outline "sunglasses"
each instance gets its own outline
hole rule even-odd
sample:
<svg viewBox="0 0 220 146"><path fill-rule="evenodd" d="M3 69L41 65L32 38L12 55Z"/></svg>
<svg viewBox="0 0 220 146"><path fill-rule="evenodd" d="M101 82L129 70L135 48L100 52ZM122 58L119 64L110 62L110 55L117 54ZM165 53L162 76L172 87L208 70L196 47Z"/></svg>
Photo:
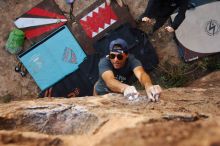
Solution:
<svg viewBox="0 0 220 146"><path fill-rule="evenodd" d="M110 53L109 56L110 59L115 59L116 56L118 60L122 60L123 59L123 55L121 54L116 54Z"/></svg>

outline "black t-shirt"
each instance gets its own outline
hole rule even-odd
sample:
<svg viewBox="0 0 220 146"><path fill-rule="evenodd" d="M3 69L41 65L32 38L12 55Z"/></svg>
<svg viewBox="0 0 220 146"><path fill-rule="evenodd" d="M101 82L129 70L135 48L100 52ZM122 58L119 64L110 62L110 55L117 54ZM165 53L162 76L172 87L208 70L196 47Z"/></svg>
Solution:
<svg viewBox="0 0 220 146"><path fill-rule="evenodd" d="M112 64L108 57L102 58L99 63L99 80L97 82L96 86L96 90L97 94L101 95L104 94L111 92L110 89L108 89L104 81L101 76L106 71L111 70L113 73L116 79L121 82L127 84L131 85L130 81L132 77L134 74L133 72L134 68L139 67L137 66L142 66L141 62L134 57L134 55L130 54L129 54L128 58L124 66L125 67L123 67L119 69L115 69Z"/></svg>

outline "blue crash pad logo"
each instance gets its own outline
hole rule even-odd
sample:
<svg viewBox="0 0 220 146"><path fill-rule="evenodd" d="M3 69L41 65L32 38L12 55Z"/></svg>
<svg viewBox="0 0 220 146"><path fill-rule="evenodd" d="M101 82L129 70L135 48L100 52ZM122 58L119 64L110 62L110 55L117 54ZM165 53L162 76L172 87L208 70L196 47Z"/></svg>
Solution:
<svg viewBox="0 0 220 146"><path fill-rule="evenodd" d="M29 62L30 71L34 74L40 72L42 69L44 62L42 57L38 54L34 54L31 58Z"/></svg>
<svg viewBox="0 0 220 146"><path fill-rule="evenodd" d="M218 34L220 30L220 23L219 25L218 21L214 20L211 20L207 22L206 25L206 29L205 29L208 35L210 36L214 36Z"/></svg>
<svg viewBox="0 0 220 146"><path fill-rule="evenodd" d="M77 64L77 60L75 52L74 53L73 49L66 47L63 54L63 61L68 62L73 64Z"/></svg>

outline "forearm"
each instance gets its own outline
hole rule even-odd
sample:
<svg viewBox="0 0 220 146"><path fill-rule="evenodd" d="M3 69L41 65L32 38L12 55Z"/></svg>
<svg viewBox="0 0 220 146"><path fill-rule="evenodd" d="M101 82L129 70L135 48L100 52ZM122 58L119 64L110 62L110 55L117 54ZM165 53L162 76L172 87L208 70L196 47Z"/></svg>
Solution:
<svg viewBox="0 0 220 146"><path fill-rule="evenodd" d="M144 72L141 74L140 81L141 84L144 88L145 86L145 89L151 86L152 86L152 82L148 74Z"/></svg>
<svg viewBox="0 0 220 146"><path fill-rule="evenodd" d="M123 93L126 87L130 86L129 85L122 83L119 81L115 79L111 80L107 82L106 83L107 86L111 91L119 93Z"/></svg>

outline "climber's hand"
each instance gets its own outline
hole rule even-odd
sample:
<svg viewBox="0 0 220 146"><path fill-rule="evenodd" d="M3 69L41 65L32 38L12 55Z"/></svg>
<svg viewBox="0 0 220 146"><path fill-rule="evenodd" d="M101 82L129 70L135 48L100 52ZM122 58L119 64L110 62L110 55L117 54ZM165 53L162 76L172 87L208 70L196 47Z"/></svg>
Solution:
<svg viewBox="0 0 220 146"><path fill-rule="evenodd" d="M134 100L138 99L139 93L140 92L137 92L136 88L133 86L129 86L125 88L124 93L123 91L124 96L128 98L128 100Z"/></svg>
<svg viewBox="0 0 220 146"><path fill-rule="evenodd" d="M162 91L161 87L158 85L152 85L152 86L145 88L148 98L149 99L154 102L158 101L160 96L160 94Z"/></svg>

